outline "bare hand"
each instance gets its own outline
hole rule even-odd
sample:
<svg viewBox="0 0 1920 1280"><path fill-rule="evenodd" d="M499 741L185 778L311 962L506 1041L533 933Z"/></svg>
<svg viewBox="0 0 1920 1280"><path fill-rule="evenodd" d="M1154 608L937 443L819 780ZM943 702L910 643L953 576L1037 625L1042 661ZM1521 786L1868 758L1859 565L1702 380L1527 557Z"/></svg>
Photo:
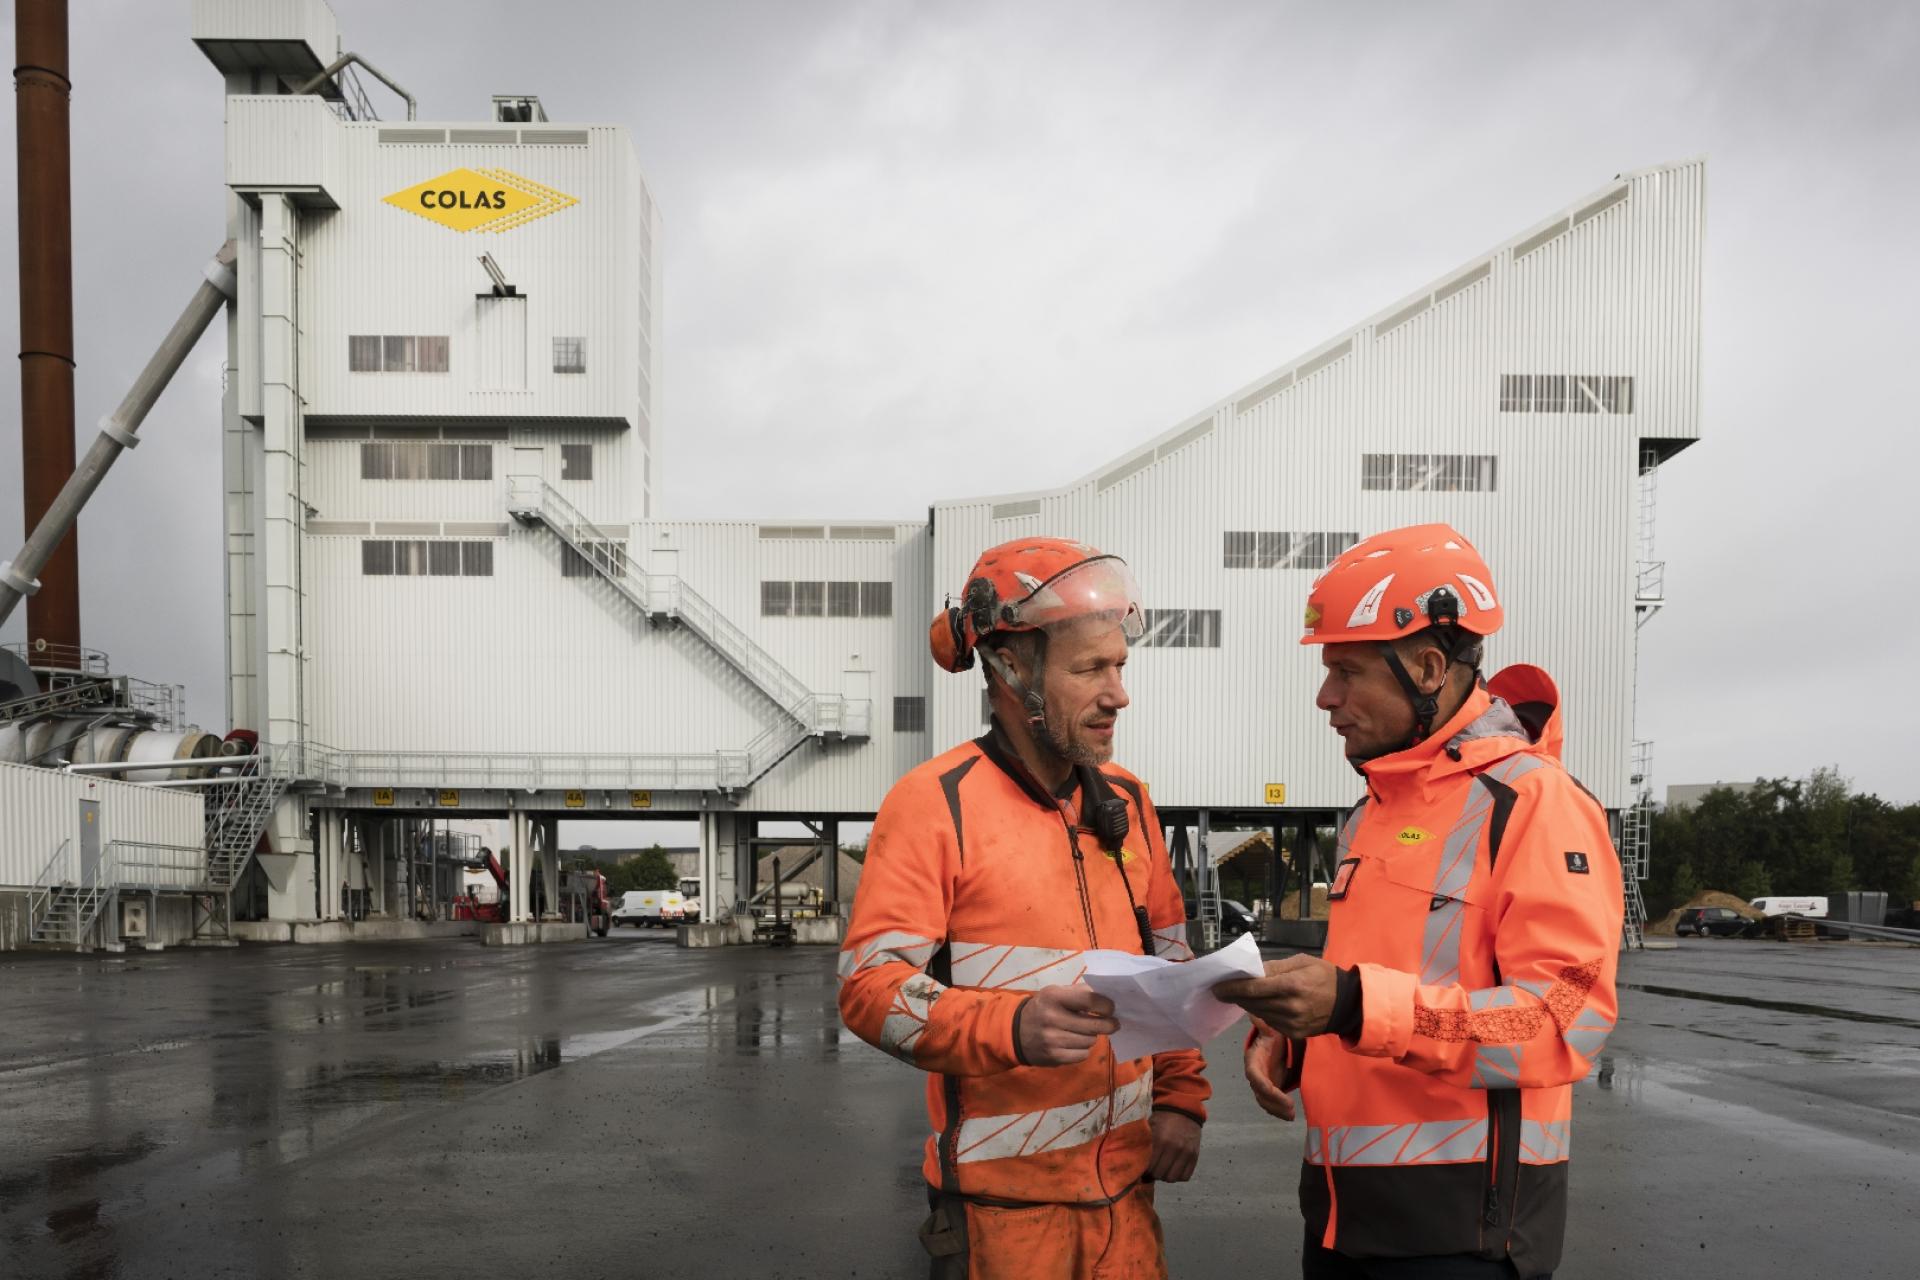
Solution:
<svg viewBox="0 0 1920 1280"><path fill-rule="evenodd" d="M1157 1182L1175 1183L1189 1180L1196 1169L1201 1139L1201 1126L1185 1114L1169 1111L1154 1111L1150 1118L1152 1143L1148 1175Z"/></svg>
<svg viewBox="0 0 1920 1280"><path fill-rule="evenodd" d="M1084 987L1055 985L1041 989L1026 1002L1019 1015L1019 1045L1024 1060L1034 1066L1060 1066L1078 1064L1088 1058L1098 1037L1119 1031L1111 1000Z"/></svg>
<svg viewBox="0 0 1920 1280"><path fill-rule="evenodd" d="M1212 987L1215 997L1240 1006L1268 1027L1286 1036L1309 1037L1325 1032L1337 998L1338 968L1321 958L1301 954L1266 963L1263 977L1231 980Z"/></svg>
<svg viewBox="0 0 1920 1280"><path fill-rule="evenodd" d="M1280 1052L1285 1042L1283 1037L1264 1027L1257 1027L1254 1035L1248 1042L1244 1055L1244 1072L1257 1103L1268 1114L1284 1121L1293 1121L1296 1113L1295 1101L1277 1085L1275 1078L1278 1073Z"/></svg>

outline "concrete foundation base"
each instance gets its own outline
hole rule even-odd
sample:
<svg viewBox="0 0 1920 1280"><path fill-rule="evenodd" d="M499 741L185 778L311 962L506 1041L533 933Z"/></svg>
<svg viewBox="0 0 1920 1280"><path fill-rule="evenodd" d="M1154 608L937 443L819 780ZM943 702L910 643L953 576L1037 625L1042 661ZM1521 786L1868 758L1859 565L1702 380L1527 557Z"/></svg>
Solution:
<svg viewBox="0 0 1920 1280"><path fill-rule="evenodd" d="M703 948L722 947L739 942L731 922L706 922L698 924L679 926L677 932L677 945L684 948Z"/></svg>
<svg viewBox="0 0 1920 1280"><path fill-rule="evenodd" d="M543 922L531 922L518 924L490 924L483 926L480 937L484 946L511 946L550 943L584 941L587 936L587 926L583 923Z"/></svg>
<svg viewBox="0 0 1920 1280"><path fill-rule="evenodd" d="M1326 921L1312 920L1274 920L1269 923L1264 941L1271 944L1315 951L1325 949L1328 925Z"/></svg>
<svg viewBox="0 0 1920 1280"><path fill-rule="evenodd" d="M236 941L267 943L317 944L359 941L402 941L476 936L482 927L478 922L465 921L431 922L408 920L322 921L269 921L234 921L229 932Z"/></svg>

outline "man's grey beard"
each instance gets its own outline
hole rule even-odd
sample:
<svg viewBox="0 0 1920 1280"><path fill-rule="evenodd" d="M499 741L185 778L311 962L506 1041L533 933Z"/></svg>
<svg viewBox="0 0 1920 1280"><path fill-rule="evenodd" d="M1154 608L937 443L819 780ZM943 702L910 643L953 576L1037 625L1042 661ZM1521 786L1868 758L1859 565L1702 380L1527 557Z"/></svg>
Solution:
<svg viewBox="0 0 1920 1280"><path fill-rule="evenodd" d="M1042 748L1069 765L1097 767L1107 762L1111 754L1086 745L1074 742L1067 736L1055 730L1050 723L1041 723L1036 739Z"/></svg>

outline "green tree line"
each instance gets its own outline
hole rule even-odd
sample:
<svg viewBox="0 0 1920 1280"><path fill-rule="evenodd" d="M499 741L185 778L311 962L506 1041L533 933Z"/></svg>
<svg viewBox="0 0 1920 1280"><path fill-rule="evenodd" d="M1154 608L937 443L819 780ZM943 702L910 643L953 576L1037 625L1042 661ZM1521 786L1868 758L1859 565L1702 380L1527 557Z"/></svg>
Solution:
<svg viewBox="0 0 1920 1280"><path fill-rule="evenodd" d="M1904 906L1920 899L1920 804L1895 806L1876 796L1854 792L1849 781L1831 768L1817 770L1807 779L1759 779L1750 790L1715 789L1690 806L1655 810L1651 821L1650 874L1644 886L1650 917L1655 919L1704 890L1720 890L1747 899L1771 895L1822 895L1851 890L1886 891L1890 906Z"/></svg>

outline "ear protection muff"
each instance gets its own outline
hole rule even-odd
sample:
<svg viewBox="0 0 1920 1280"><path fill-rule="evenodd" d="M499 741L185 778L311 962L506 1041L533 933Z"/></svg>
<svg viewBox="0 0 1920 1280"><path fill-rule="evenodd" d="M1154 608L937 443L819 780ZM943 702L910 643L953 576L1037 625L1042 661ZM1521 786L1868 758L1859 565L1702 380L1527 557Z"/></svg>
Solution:
<svg viewBox="0 0 1920 1280"><path fill-rule="evenodd" d="M973 634L976 640L987 635L994 629L996 622L996 611L1000 603L997 591L992 581L985 577L978 577L968 583L963 594L961 607L964 611L966 621L971 623Z"/></svg>
<svg viewBox="0 0 1920 1280"><path fill-rule="evenodd" d="M971 669L975 659L974 648L967 642L964 625L964 616L959 608L948 607L940 611L932 621L929 632L929 647L935 663L945 671L957 673Z"/></svg>

